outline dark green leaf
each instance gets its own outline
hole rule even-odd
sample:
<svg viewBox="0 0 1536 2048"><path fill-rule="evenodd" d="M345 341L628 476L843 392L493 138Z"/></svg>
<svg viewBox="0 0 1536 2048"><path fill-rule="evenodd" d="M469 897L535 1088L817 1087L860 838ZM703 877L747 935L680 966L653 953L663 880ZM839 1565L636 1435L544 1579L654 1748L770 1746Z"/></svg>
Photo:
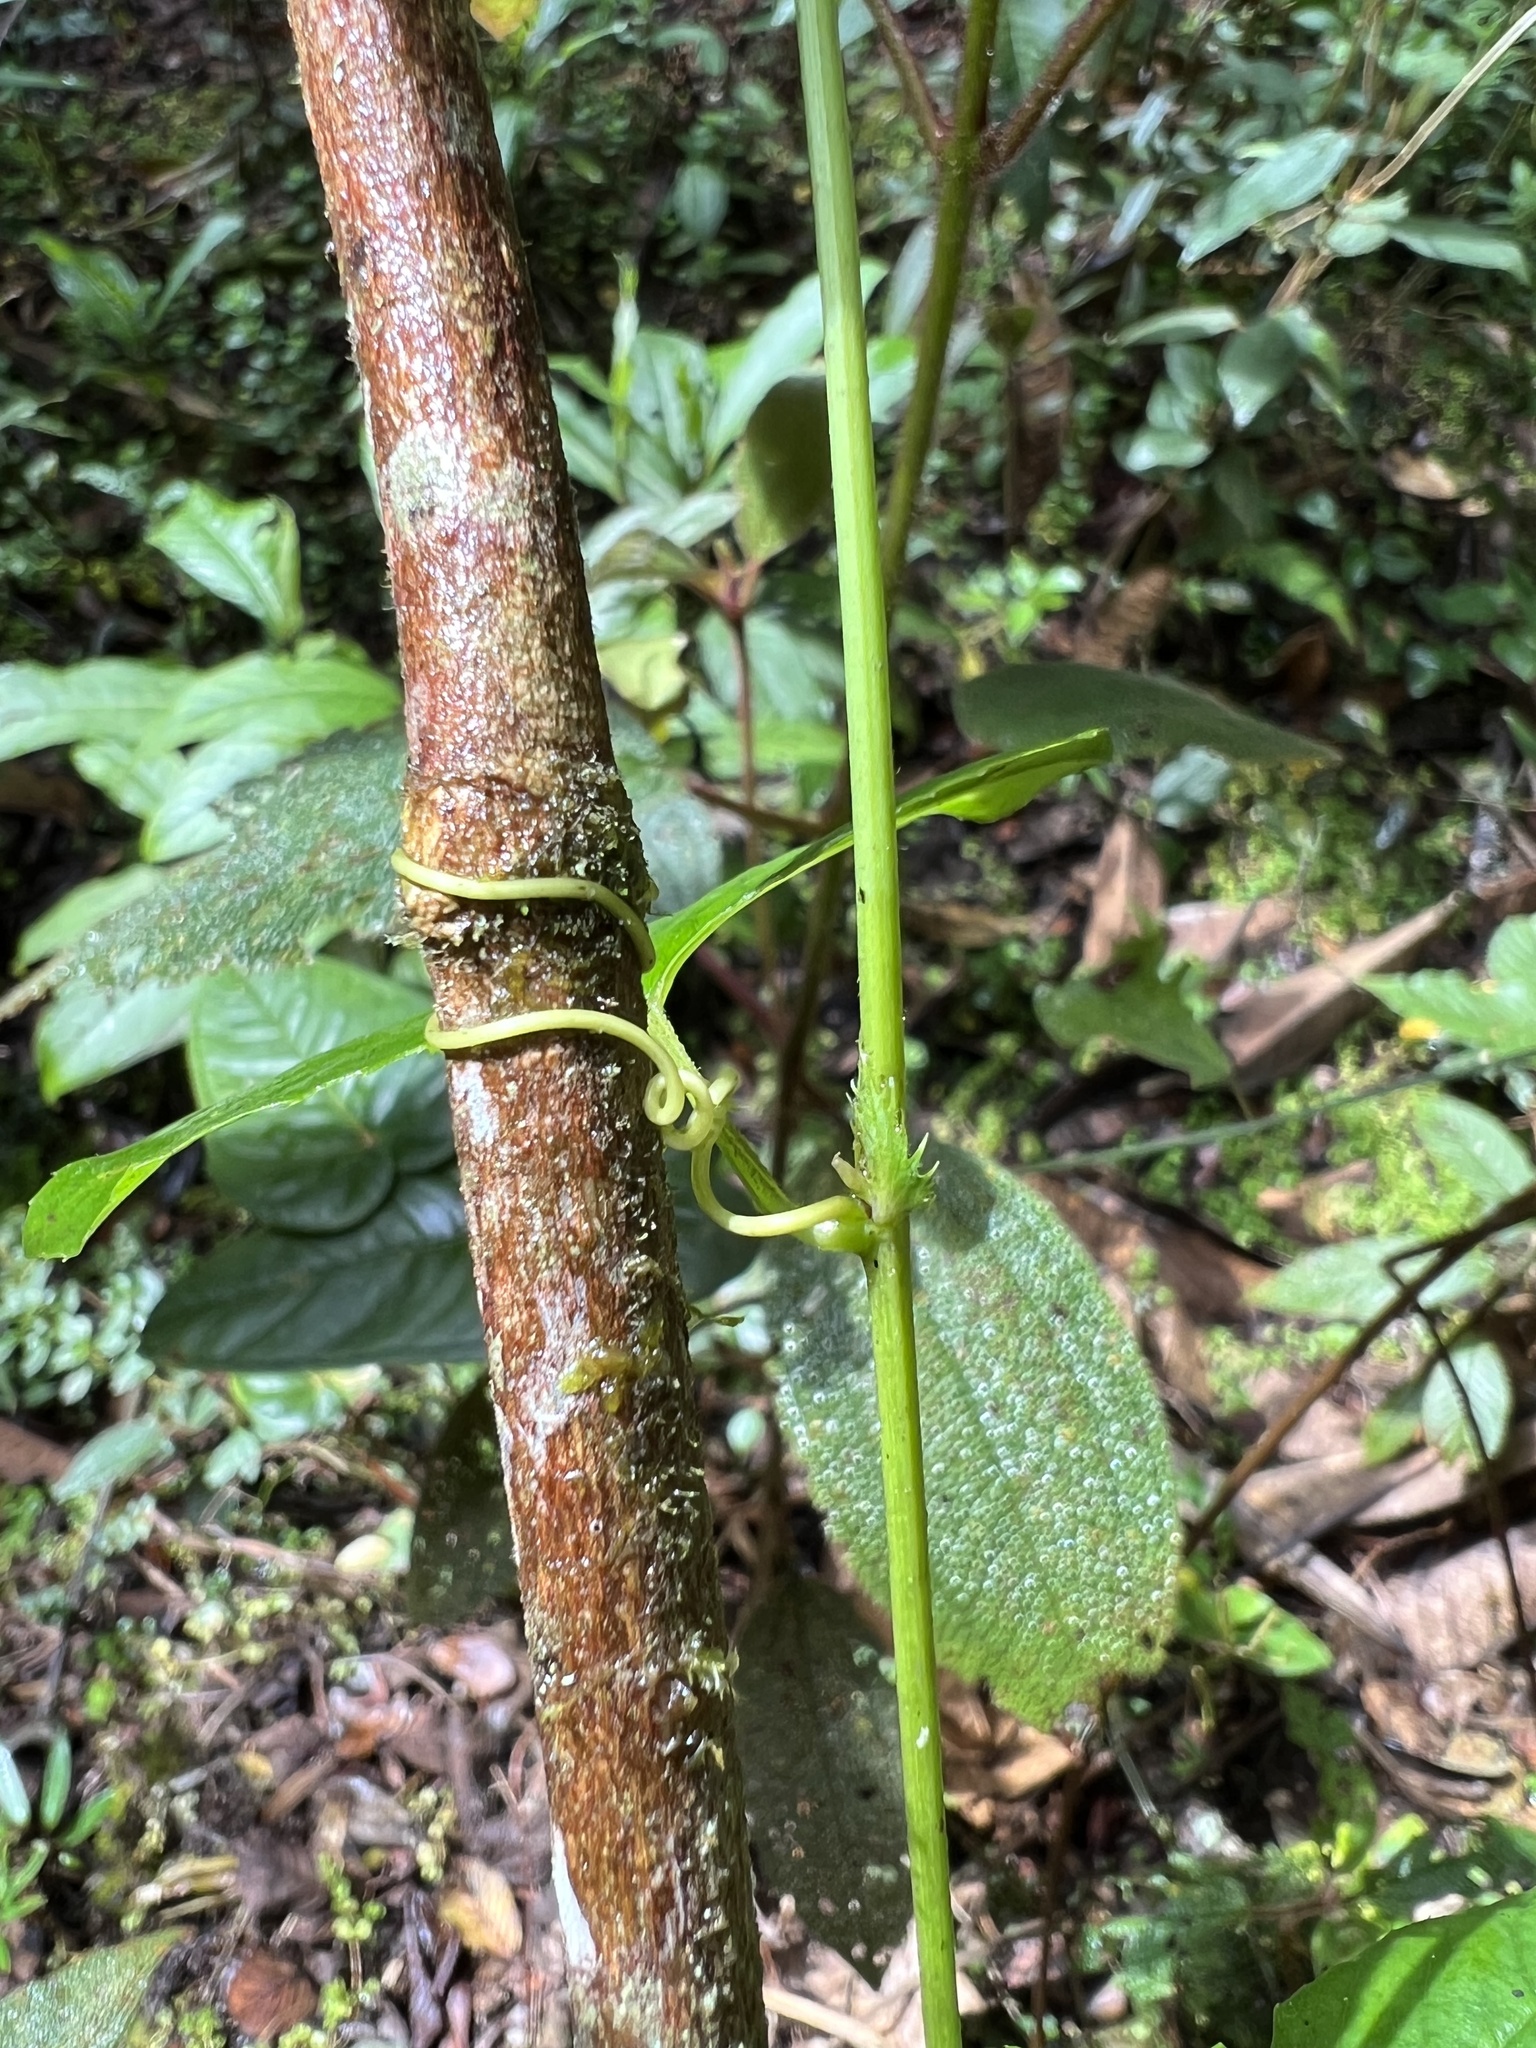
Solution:
<svg viewBox="0 0 1536 2048"><path fill-rule="evenodd" d="M811 527L828 503L831 489L831 462L825 379L800 375L777 384L758 406L743 438L733 468L733 480L742 499L735 530L747 560L764 561L793 544Z"/></svg>
<svg viewBox="0 0 1536 2048"><path fill-rule="evenodd" d="M356 1075L371 1074L416 1050L429 1013L424 1011L411 1019L306 1061L269 1083L194 1113L143 1140L106 1156L73 1162L54 1175L30 1202L25 1227L25 1249L32 1258L75 1257L101 1222L167 1160L186 1147L260 1110L304 1102L318 1090Z"/></svg>
<svg viewBox="0 0 1536 2048"><path fill-rule="evenodd" d="M737 1708L755 1862L771 1896L794 1895L801 1916L818 1939L869 1964L900 1940L911 1912L896 1700L893 1686L882 1672L879 1648L846 1599L826 1585L796 1576L781 1580L752 1614L738 1645Z"/></svg>
<svg viewBox="0 0 1536 2048"><path fill-rule="evenodd" d="M973 764L925 783L898 800L898 829L938 813L977 822L993 822L1022 807L1034 795L1064 775L1091 767L1109 757L1103 734L1083 731L1079 721L1052 742ZM776 888L851 845L851 830L845 829L770 860L721 885L685 911L657 921L651 928L657 960L646 976L647 993L654 1002L663 1003L684 962L723 925Z"/></svg>
<svg viewBox="0 0 1536 2048"><path fill-rule="evenodd" d="M413 1530L410 1565L404 1588L407 1611L413 1621L441 1626L468 1618L489 1602L513 1595L516 1579L496 1413L483 1380L461 1397L449 1414L426 1464Z"/></svg>
<svg viewBox="0 0 1536 2048"><path fill-rule="evenodd" d="M356 1230L308 1238L257 1229L221 1244L174 1282L149 1318L140 1344L157 1361L220 1371L332 1369L364 1364L403 1366L480 1357L484 1345L459 1198L451 1178L413 1176L403 1180L387 1203Z"/></svg>
<svg viewBox="0 0 1536 2048"><path fill-rule="evenodd" d="M297 526L291 508L275 497L236 503L195 482L175 509L146 533L147 542L167 555L192 580L256 618L270 640L283 645L295 637L303 623Z"/></svg>
<svg viewBox="0 0 1536 2048"><path fill-rule="evenodd" d="M1536 1895L1528 1894L1404 1927L1332 1969L1284 2003L1275 2014L1274 2048L1536 2048Z"/></svg>
<svg viewBox="0 0 1536 2048"><path fill-rule="evenodd" d="M1313 740L1274 727L1205 692L1170 678L1065 662L1044 662L1003 668L958 686L954 710L962 732L976 744L994 748L1031 748L1063 740L1086 720L1109 729L1117 759L1161 757L1191 745L1204 745L1233 763L1332 759L1332 750Z"/></svg>
<svg viewBox="0 0 1536 2048"><path fill-rule="evenodd" d="M947 1148L939 1154L935 1202L914 1217L918 1283L917 1324L933 1559L935 1622L940 1660L967 1678L987 1677L1001 1702L1035 1725L1048 1726L1068 1701L1089 1696L1104 1676L1155 1669L1168 1625L1177 1551L1172 1472L1157 1399L1144 1363L1089 1260L1052 1210L1008 1174ZM889 1597L878 1432L864 1281L855 1264L792 1248L780 1255L769 1317L784 1334L778 1368L781 1416L834 1536L874 1597Z"/></svg>
<svg viewBox="0 0 1536 2048"><path fill-rule="evenodd" d="M1180 261L1188 265L1208 255L1267 218L1302 205L1320 194L1353 153L1356 144L1350 135L1329 129L1315 129L1297 136L1269 156L1249 166L1232 183L1202 202L1195 212Z"/></svg>
<svg viewBox="0 0 1536 2048"><path fill-rule="evenodd" d="M1101 1037L1166 1067L1184 1070L1195 1087L1216 1086L1231 1072L1231 1063L1221 1045L1191 1009L1181 973L1165 978L1162 970L1166 938L1160 931L1126 942L1117 951L1112 982L1076 976L1061 984L1039 986L1033 999L1041 1022L1057 1043L1075 1050Z"/></svg>
<svg viewBox="0 0 1536 2048"><path fill-rule="evenodd" d="M441 1059L424 1048L413 1058L334 1084L305 1101L244 1120L209 1137L208 1166L221 1191L260 1221L291 1230L338 1231L362 1222L387 1197L398 1173L421 1172L441 1163L451 1152ZM329 959L261 975L222 974L202 984L196 1000L187 1054L194 1092L201 1106L212 1106L257 1085L270 1085L305 1061L356 1041L367 1024L402 1023L420 1017L420 993L393 979Z"/></svg>
<svg viewBox="0 0 1536 2048"><path fill-rule="evenodd" d="M131 353L144 345L153 329L153 287L138 279L121 259L108 250L76 247L45 233L31 237L48 261L52 283L69 308L76 328L89 338L108 341Z"/></svg>
<svg viewBox="0 0 1536 2048"><path fill-rule="evenodd" d="M0 2000L0 2048L85 2048L119 2048L139 2012L158 1964L181 1937L180 1931L159 1931L119 1945L91 1950L70 1959L50 1975L39 1978Z"/></svg>

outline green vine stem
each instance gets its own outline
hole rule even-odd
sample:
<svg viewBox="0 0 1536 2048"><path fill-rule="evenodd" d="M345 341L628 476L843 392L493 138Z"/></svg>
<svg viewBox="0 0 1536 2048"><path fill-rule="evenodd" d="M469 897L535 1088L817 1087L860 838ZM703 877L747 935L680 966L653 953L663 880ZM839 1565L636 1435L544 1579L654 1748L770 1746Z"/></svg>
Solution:
<svg viewBox="0 0 1536 2048"><path fill-rule="evenodd" d="M960 2048L953 1924L950 1900L914 1325L909 1210L921 1194L921 1175L908 1147L894 774L891 748L888 658L854 185L835 0L799 0L798 29L824 318L824 343L847 696L860 1004L860 1063L854 1108L856 1162L878 1239L866 1262L879 1412L904 1787L926 2048Z"/></svg>
<svg viewBox="0 0 1536 2048"><path fill-rule="evenodd" d="M983 135L1000 0L972 0L950 132L942 147L933 262L920 333L915 383L903 423L887 499L882 548L885 589L895 594L903 580L909 539L924 468L933 437L948 348L964 273L970 228L983 159Z"/></svg>

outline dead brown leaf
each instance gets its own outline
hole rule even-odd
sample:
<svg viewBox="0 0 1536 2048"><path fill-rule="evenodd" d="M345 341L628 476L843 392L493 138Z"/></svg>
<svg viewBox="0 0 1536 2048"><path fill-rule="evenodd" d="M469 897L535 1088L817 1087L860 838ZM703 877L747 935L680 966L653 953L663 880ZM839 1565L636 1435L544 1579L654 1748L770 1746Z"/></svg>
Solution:
<svg viewBox="0 0 1536 2048"><path fill-rule="evenodd" d="M1082 947L1082 966L1090 972L1098 972L1109 966L1118 945L1159 920L1167 893L1163 867L1146 826L1124 812L1111 825L1094 872L1090 910Z"/></svg>
<svg viewBox="0 0 1536 2048"><path fill-rule="evenodd" d="M40 1480L49 1483L59 1478L70 1462L71 1454L67 1449L23 1426L0 1418L0 1484L21 1485Z"/></svg>
<svg viewBox="0 0 1536 2048"><path fill-rule="evenodd" d="M1456 476L1442 459L1432 453L1416 453L1405 446L1386 450L1380 460L1381 471L1389 483L1401 493L1428 501L1447 502L1461 499L1468 489L1467 479Z"/></svg>
<svg viewBox="0 0 1536 2048"><path fill-rule="evenodd" d="M519 1677L519 1664L507 1646L492 1633L483 1630L459 1632L442 1638L428 1647L427 1658L434 1668L462 1688L474 1701L483 1702L514 1691Z"/></svg>
<svg viewBox="0 0 1536 2048"><path fill-rule="evenodd" d="M1131 576L1077 633L1071 657L1081 663L1121 669L1133 651L1153 635L1177 586L1177 573L1170 565L1148 567Z"/></svg>
<svg viewBox="0 0 1536 2048"><path fill-rule="evenodd" d="M1437 1563L1396 1574L1386 1584L1387 1597L1399 1629L1416 1663L1424 1670L1473 1669L1512 1643L1518 1629L1505 1567L1497 1540L1490 1538L1468 1546ZM1536 1611L1536 1524L1511 1529L1509 1542L1522 1604L1528 1617Z"/></svg>
<svg viewBox="0 0 1536 2048"><path fill-rule="evenodd" d="M1290 897L1259 897L1248 903L1196 902L1172 905L1166 913L1170 954L1197 960L1215 969L1223 969L1262 955L1295 924L1296 904Z"/></svg>
<svg viewBox="0 0 1536 2048"><path fill-rule="evenodd" d="M223 1998L228 2017L239 2032L257 2042L268 2042L309 2020L317 2007L318 1997L313 1983L298 1964L265 1948L245 1955L233 1965L224 1983Z"/></svg>
<svg viewBox="0 0 1536 2048"><path fill-rule="evenodd" d="M523 1933L517 1902L505 1876L497 1868L474 1857L463 1857L455 1864L449 1884L437 1895L438 1914L471 1952L508 1961L521 1952Z"/></svg>
<svg viewBox="0 0 1536 2048"><path fill-rule="evenodd" d="M1357 985L1364 976L1406 968L1431 939L1446 929L1462 908L1462 898L1452 895L1385 933L1350 945L1335 957L1253 991L1221 1023L1218 1034L1234 1066L1233 1081L1240 1088L1258 1088L1301 1070L1329 1049L1342 1029L1371 1008L1373 999Z"/></svg>

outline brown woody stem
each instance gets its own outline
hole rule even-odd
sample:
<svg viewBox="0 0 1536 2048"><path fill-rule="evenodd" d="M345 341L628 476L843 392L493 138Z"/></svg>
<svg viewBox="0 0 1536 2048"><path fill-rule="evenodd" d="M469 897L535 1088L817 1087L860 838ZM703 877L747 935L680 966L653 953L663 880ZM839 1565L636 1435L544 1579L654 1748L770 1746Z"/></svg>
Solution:
<svg viewBox="0 0 1536 2048"><path fill-rule="evenodd" d="M555 1875L577 2039L591 2048L760 2048L766 2034L723 1626L660 1139L642 1111L646 1062L607 1037L548 1034L449 1060L450 1099L508 1485L553 1815ZM630 808L613 762L591 632L573 509L537 321L464 0L291 0L292 23L366 402L398 621L410 750L403 841L418 864L463 876L580 876L642 906L650 892ZM606 1008L643 1023L639 971L628 936L600 907L573 900L471 904L410 887L407 907L423 943L441 1024L453 1030L534 1009Z"/></svg>

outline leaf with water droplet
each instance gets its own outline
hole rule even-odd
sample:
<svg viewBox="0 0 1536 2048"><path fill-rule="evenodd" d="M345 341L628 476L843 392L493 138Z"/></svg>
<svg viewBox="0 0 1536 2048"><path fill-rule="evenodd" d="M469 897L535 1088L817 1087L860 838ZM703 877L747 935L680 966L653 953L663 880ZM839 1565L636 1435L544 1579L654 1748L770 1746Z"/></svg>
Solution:
<svg viewBox="0 0 1536 2048"><path fill-rule="evenodd" d="M1090 1695L1101 1679L1154 1670L1169 1626L1178 1546L1172 1470L1156 1394L1142 1358L1086 1255L1046 1204L1014 1177L950 1147L939 1151L934 1203L914 1218L918 1286L917 1323L938 1656L964 1678L988 1678L998 1700L1035 1725L1048 1725L1070 1701ZM810 1476L812 1495L868 1591L887 1600L888 1574L872 1363L862 1276L852 1261L829 1261L794 1245L779 1254L768 1312L783 1338L777 1367L781 1421Z"/></svg>

